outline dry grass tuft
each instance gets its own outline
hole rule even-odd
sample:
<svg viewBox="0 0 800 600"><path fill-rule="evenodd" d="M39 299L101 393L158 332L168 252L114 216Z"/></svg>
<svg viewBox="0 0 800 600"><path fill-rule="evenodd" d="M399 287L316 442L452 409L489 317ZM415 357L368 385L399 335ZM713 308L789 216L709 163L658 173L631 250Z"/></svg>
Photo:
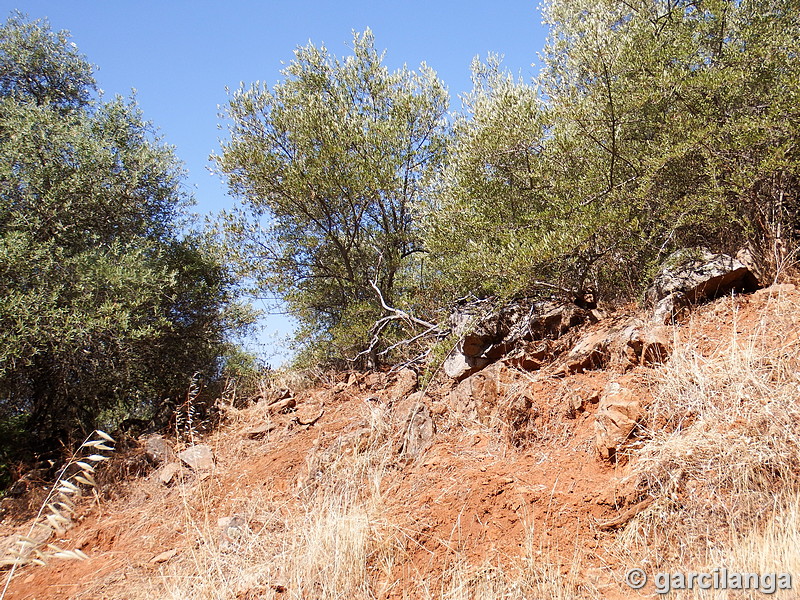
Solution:
<svg viewBox="0 0 800 600"><path fill-rule="evenodd" d="M542 545L531 526L526 528L523 544L524 555L516 557L495 556L478 565L470 564L463 551L456 551L449 564L442 572L439 587L425 589L425 594L419 597L429 600L439 599L448 600L524 600L544 598L555 600L582 600L599 599L603 596L592 586L580 581L584 557L577 551L572 562L565 570L558 566L560 561L555 558L556 554L553 550Z"/></svg>
<svg viewBox="0 0 800 600"><path fill-rule="evenodd" d="M289 500L279 503L255 496L246 499L239 511L242 525L225 533L209 518L196 511L186 513L198 535L198 545L191 554L170 564L148 594L175 599L270 598L368 599L376 597L377 591L389 585L394 559L402 553L403 533L385 519L383 480L394 459L388 420L379 407L365 407L367 427L345 433L327 449L318 448L309 458L309 472Z"/></svg>
<svg viewBox="0 0 800 600"><path fill-rule="evenodd" d="M671 360L657 374L653 403L649 407L651 427L648 440L636 454L635 475L643 492L655 498L655 502L631 523L619 541L624 546L654 566L700 562L734 543L743 533L761 531L778 506L782 506L800 490L800 381L797 370L800 353L800 312L786 312L787 303L769 300L759 322L747 324L748 336L741 336L737 300L729 299L713 309L730 318L730 328L714 339L690 324L688 338L676 346Z"/></svg>
<svg viewBox="0 0 800 600"><path fill-rule="evenodd" d="M31 525L27 535L21 536L16 540L16 548L9 551L7 556L0 558L0 567L6 566L10 567L0 598L3 599L18 568L28 564L43 566L52 558L75 560L85 560L89 557L79 549L69 550L48 542L54 534L63 534L71 526L76 515L76 499L82 495L83 489L90 489L97 500L97 483L94 476L97 465L109 458L101 452L111 452L114 448L107 445L114 442L113 438L104 432L97 429L86 439L65 464L60 471Z"/></svg>

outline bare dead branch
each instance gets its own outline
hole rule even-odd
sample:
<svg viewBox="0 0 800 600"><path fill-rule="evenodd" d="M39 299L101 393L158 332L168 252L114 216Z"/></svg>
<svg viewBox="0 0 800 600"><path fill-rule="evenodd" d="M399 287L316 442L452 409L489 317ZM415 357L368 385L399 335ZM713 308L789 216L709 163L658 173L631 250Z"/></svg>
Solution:
<svg viewBox="0 0 800 600"><path fill-rule="evenodd" d="M371 329L372 338L367 348L348 361L354 362L363 356L373 356L380 341L380 334L388 324L394 321L402 321L410 327L422 327L426 329L408 339L399 341L380 352L379 356L385 356L391 351L399 347L411 344L431 335L439 335L443 333L439 325L417 318L405 311L388 305L378 285L377 284L377 275L370 283L378 298L382 308L390 314L384 316L377 320Z"/></svg>

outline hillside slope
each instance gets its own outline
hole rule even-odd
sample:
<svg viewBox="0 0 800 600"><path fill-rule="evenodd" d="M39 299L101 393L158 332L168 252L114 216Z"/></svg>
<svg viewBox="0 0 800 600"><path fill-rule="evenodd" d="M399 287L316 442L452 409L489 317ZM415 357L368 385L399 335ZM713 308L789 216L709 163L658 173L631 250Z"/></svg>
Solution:
<svg viewBox="0 0 800 600"><path fill-rule="evenodd" d="M708 570L718 567L800 573L796 528L800 440L800 352L800 290L785 284L701 306L681 324L668 327L671 356L662 364L632 365L609 360L603 369L563 369L563 356L540 370L526 371L503 359L458 385L440 373L420 392L413 371L337 374L318 386L269 396L239 411L229 406L223 427L201 440L188 437L173 442L178 450L202 442L213 450L213 468L193 470L184 464L165 485L164 465L116 484L98 504L85 498L80 519L55 542L62 548L79 548L90 557L84 561L51 560L47 566L20 568L9 587L6 599L303 598L562 598L623 599L653 594L652 582L638 593L624 584L625 571ZM644 411L614 456L603 458L597 446L598 415L616 389ZM618 314L578 331L576 345L625 319ZM8 543L29 526L7 514L0 525L0 538ZM145 465L142 448L117 452L116 465Z"/></svg>

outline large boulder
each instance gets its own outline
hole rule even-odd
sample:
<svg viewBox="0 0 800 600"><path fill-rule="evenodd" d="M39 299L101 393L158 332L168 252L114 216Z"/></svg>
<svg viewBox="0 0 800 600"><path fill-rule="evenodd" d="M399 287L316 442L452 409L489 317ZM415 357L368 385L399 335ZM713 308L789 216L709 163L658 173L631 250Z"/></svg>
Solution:
<svg viewBox="0 0 800 600"><path fill-rule="evenodd" d="M752 292L758 288L758 282L754 274L740 261L725 254L716 254L702 248L689 248L680 250L670 255L658 272L645 296L647 302L654 307L654 320L667 323L678 315L687 306L720 297L733 291L742 292Z"/></svg>

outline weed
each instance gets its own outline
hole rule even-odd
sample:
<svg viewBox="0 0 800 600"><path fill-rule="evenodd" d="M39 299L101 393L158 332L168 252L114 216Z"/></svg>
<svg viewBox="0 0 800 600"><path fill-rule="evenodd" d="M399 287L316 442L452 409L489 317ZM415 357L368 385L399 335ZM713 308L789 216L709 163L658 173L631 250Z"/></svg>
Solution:
<svg viewBox="0 0 800 600"><path fill-rule="evenodd" d="M47 542L54 533L63 533L71 524L76 512L75 499L81 495L82 490L80 486L86 486L97 497L97 484L94 477L96 465L109 458L100 452L110 452L114 449L106 443L115 443L112 437L100 430L95 430L72 455L62 468L33 521L27 535L20 537L16 542L18 549L11 551L10 555L2 564L11 564L4 587L0 595L0 600L4 598L18 567L26 564L45 565L50 558L86 560L88 558L80 549L66 550ZM67 475L68 471L73 471L71 475Z"/></svg>

